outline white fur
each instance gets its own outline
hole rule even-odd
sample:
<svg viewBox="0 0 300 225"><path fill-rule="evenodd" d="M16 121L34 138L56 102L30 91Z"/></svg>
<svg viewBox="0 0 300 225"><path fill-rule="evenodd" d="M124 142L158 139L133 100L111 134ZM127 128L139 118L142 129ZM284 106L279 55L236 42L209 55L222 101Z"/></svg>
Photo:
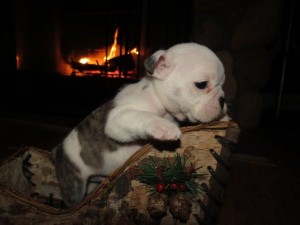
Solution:
<svg viewBox="0 0 300 225"><path fill-rule="evenodd" d="M127 144L121 145L117 150L113 151L103 151L103 163L100 168L93 168L85 164L80 155L81 147L79 143L77 131L73 129L70 134L66 137L63 143L63 146L68 157L81 171L81 177L85 179L92 175L97 174L104 176L108 176L113 171L119 167L136 151L141 148L141 145L135 144Z"/></svg>
<svg viewBox="0 0 300 225"><path fill-rule="evenodd" d="M101 166L103 166L99 172L99 174L103 176L107 176L111 174L111 172L118 168L119 167L132 155L139 149L142 147L139 145L131 144L133 145L127 145L121 146L115 151L108 152L108 151L103 153L103 158L104 164Z"/></svg>
<svg viewBox="0 0 300 225"><path fill-rule="evenodd" d="M86 165L80 156L81 148L78 139L77 131L73 130L65 140L63 144L69 159L80 169L82 177L87 177L94 174L109 175L112 171L120 166L135 152L142 146L135 144L128 144L138 139L145 139L151 137L160 140L176 140L180 138L181 132L177 124L174 120L174 117L181 121L187 118L192 122L208 122L217 118L227 110L226 105L222 109L219 103L219 98L224 95L221 85L224 83L225 78L223 65L216 55L206 47L192 43L187 44L180 44L171 48L167 51L160 50L154 53L154 58L162 65L156 65L152 77L146 76L138 82L124 87L117 95L114 100L115 107L109 112L105 128L105 133L111 138L124 143L119 146L117 150L110 152L104 149L102 151L104 164L97 168L93 168ZM200 90L195 86L195 82L200 82L207 80L208 84L207 88ZM161 55L165 57L159 61Z"/></svg>
<svg viewBox="0 0 300 225"><path fill-rule="evenodd" d="M213 52L204 46L193 43L185 43L174 46L166 51L160 50L153 54L153 58L156 63L153 71L148 72L148 76L144 77L140 82L129 85L119 92L114 101L116 107L109 113L105 129L105 133L110 137L121 142L129 142L141 138L151 137L161 140L176 140L180 138L181 133L177 125L171 117L174 117L181 121L188 119L192 122L208 122L213 120L220 119L221 115L226 114L226 105L222 108L218 100L225 95L222 88L225 78L223 66L221 62ZM194 83L207 81L207 87L203 90L196 87Z"/></svg>
<svg viewBox="0 0 300 225"><path fill-rule="evenodd" d="M152 138L163 141L177 140L181 137L181 132L177 123L174 118L180 121L188 120L195 123L207 122L219 119L226 114L227 109L226 104L222 107L220 101L224 95L222 88L225 78L223 66L221 62L213 52L204 46L193 43L185 43L176 45L167 50L160 50L154 53L145 63L147 75L138 82L124 87L117 95L114 100L114 106L107 116L107 121L103 121L105 125L104 131L107 136L119 143L117 150L100 149L100 153L103 159L98 168L93 168L84 162L80 154L82 150L78 138L78 132L75 128L63 142L63 148L67 156L71 161L80 171L80 176L84 187L89 176L97 174L104 176L110 175L113 171L119 167L133 154L138 150L141 146L136 143L138 140ZM80 201L85 190L81 190L81 193L69 192L69 190L65 190L65 195L72 200L68 204L72 205L75 202ZM203 87L195 84L198 82L208 84ZM94 185L88 188L88 192L93 189Z"/></svg>
<svg viewBox="0 0 300 225"><path fill-rule="evenodd" d="M166 117L170 117L154 91L152 83L146 78L135 84L129 85L122 90L115 98L115 104L116 106L109 114L105 129L106 133L111 137L122 142L130 142L139 138L148 138L150 133L154 137L161 140L175 140L179 138L181 133L176 125L163 118ZM148 85L149 87L142 91L144 85Z"/></svg>

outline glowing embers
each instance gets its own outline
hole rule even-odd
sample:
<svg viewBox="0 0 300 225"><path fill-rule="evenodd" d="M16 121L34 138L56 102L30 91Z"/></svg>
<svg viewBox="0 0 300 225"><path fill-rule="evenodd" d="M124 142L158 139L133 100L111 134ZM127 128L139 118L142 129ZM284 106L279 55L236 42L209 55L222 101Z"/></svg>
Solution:
<svg viewBox="0 0 300 225"><path fill-rule="evenodd" d="M131 50L126 52L125 48L120 46L117 41L118 37L118 27L114 34L114 40L112 45L110 49L105 47L102 49L93 49L95 50L88 49L87 52L79 53L74 53L70 58L70 63L72 70L71 75L76 76L96 75L101 76L115 78L136 78L136 70L139 52L138 52L136 47Z"/></svg>

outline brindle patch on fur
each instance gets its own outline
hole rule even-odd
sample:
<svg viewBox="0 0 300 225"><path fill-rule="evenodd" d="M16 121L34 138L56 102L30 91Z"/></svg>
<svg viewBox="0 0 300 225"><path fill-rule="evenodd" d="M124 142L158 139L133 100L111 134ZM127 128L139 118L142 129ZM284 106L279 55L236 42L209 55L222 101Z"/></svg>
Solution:
<svg viewBox="0 0 300 225"><path fill-rule="evenodd" d="M80 155L83 160L86 164L95 168L100 168L103 163L102 153L105 151L113 151L117 149L117 143L111 139L104 133L104 129L106 120L108 113L113 107L113 102L111 101L100 107L94 111L79 124L76 128L78 132L78 137L81 148L81 152Z"/></svg>
<svg viewBox="0 0 300 225"><path fill-rule="evenodd" d="M56 172L61 192L61 194L67 206L71 206L77 203L81 200L84 195L85 187L87 182L83 182L80 177L80 172L78 168L70 161L63 150L63 148L62 144L60 144L55 148L55 152L56 154L52 156L55 157L55 161L54 161L56 169L57 172ZM70 197L69 193L74 193Z"/></svg>
<svg viewBox="0 0 300 225"><path fill-rule="evenodd" d="M156 63L156 60L154 56L153 55L151 56L147 59L144 61L144 65L146 72L150 75L152 75L153 74Z"/></svg>

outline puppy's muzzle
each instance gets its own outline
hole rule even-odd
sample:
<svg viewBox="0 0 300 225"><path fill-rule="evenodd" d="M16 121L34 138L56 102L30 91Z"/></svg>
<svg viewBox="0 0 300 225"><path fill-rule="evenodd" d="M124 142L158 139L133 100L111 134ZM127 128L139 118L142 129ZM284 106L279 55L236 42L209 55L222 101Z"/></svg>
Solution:
<svg viewBox="0 0 300 225"><path fill-rule="evenodd" d="M219 103L222 109L224 107L225 103L225 98L224 97L220 97L219 99Z"/></svg>

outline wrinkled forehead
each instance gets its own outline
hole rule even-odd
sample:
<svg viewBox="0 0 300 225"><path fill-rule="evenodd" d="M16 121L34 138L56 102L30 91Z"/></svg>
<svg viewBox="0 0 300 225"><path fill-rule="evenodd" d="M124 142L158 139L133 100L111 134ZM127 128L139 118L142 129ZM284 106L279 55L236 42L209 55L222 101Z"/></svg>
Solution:
<svg viewBox="0 0 300 225"><path fill-rule="evenodd" d="M175 65L181 74L184 74L189 73L188 77L192 82L209 81L210 81L213 86L220 85L224 84L225 77L224 72L224 68L222 62L216 57L218 56L206 57L202 56L204 55L194 54L188 54L184 57L176 57L175 61Z"/></svg>

